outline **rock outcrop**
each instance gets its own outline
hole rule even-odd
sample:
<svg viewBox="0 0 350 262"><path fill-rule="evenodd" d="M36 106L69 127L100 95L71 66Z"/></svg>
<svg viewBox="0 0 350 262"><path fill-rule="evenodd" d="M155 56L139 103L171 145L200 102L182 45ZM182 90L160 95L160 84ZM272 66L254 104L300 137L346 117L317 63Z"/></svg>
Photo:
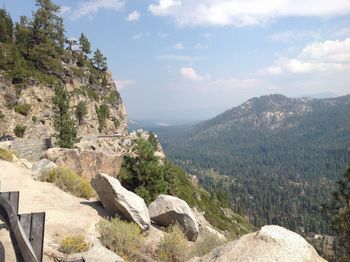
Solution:
<svg viewBox="0 0 350 262"><path fill-rule="evenodd" d="M204 238L209 234L213 235L217 238L223 241L227 240L226 239L226 237L220 232L216 229L206 220L204 216L204 212L200 212L195 206L193 209L192 207L192 212L195 218L198 225L199 231L199 238L203 237Z"/></svg>
<svg viewBox="0 0 350 262"><path fill-rule="evenodd" d="M173 196L167 195L159 195L148 207L150 213L151 219L155 224L166 227L170 225L175 223L179 223L183 229L188 239L192 241L196 241L199 231L197 223L195 218L189 206L185 201Z"/></svg>
<svg viewBox="0 0 350 262"><path fill-rule="evenodd" d="M91 184L97 193L105 209L110 213L114 215L117 214L122 218L126 220L134 222L140 226L142 230L148 230L150 227L150 219L149 212L145 203L143 199L132 192L122 187L120 183L117 179L102 173L100 173L91 180Z"/></svg>
<svg viewBox="0 0 350 262"><path fill-rule="evenodd" d="M303 238L299 235L280 226L263 226L260 231L242 236L240 239L228 243L213 250L207 255L200 258L198 257L192 259L188 262L209 262L213 261L220 262L228 262L232 261L241 262L270 262L274 261L303 262L321 262L326 261L318 255L314 248Z"/></svg>
<svg viewBox="0 0 350 262"><path fill-rule="evenodd" d="M41 175L46 172L49 172L54 169L58 167L57 166L54 162L47 159L42 159L37 162L34 163L32 167L32 176L35 180L39 180Z"/></svg>
<svg viewBox="0 0 350 262"><path fill-rule="evenodd" d="M78 175L89 180L91 180L96 174L101 173L107 173L114 177L117 177L120 171L123 156L119 154L107 154L101 151L88 150L70 149L53 148L46 151L41 157L42 158L50 160L54 162L59 166L65 167L75 171Z"/></svg>

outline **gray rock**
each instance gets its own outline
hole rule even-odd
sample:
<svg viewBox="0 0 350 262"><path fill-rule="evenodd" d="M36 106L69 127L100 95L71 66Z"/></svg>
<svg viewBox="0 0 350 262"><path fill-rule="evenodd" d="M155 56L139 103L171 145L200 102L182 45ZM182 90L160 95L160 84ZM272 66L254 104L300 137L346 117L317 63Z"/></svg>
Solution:
<svg viewBox="0 0 350 262"><path fill-rule="evenodd" d="M109 212L113 214L118 214L122 218L129 221L133 221L140 226L142 230L148 230L150 227L150 219L149 212L145 203L143 199L137 195L121 186L120 182L115 178L102 173L100 173L91 180L91 184L97 193L105 209Z"/></svg>
<svg viewBox="0 0 350 262"><path fill-rule="evenodd" d="M213 261L220 262L229 262L233 261L240 262L269 262L273 261L290 262L322 262L326 261L318 255L314 248L301 236L280 226L271 225L262 227L260 231L242 236L240 239L228 243L213 250L208 254L202 257L197 257L190 260L189 262L209 262Z"/></svg>
<svg viewBox="0 0 350 262"><path fill-rule="evenodd" d="M199 232L198 225L194 216L189 206L185 201L173 196L167 195L159 195L155 200L155 201L150 204L148 208L150 213L151 219L155 224L166 227L177 222L181 225L188 239L192 241L196 241Z"/></svg>
<svg viewBox="0 0 350 262"><path fill-rule="evenodd" d="M54 169L57 168L57 165L53 162L47 159L42 159L37 162L34 163L32 167L32 175L35 180L39 180L41 175L45 173L45 172L49 172Z"/></svg>

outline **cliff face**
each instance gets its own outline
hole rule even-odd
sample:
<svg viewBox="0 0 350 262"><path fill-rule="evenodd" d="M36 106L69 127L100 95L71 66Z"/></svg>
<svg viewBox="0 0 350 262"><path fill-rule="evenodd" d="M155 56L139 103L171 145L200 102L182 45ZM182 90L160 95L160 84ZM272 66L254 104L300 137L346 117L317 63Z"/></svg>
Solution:
<svg viewBox="0 0 350 262"><path fill-rule="evenodd" d="M84 102L86 109L86 113L78 126L78 137L86 137L98 135L127 134L127 122L125 109L121 98L117 90L117 87L109 71L98 71L91 67L79 64L79 51L72 51L62 60L63 72L58 76L64 86L70 94L70 106L73 117L80 102ZM52 98L54 94L54 89L52 85L48 83L46 84L32 79L23 87L19 88L6 78L6 72L0 72L0 110L1 116L0 135L5 134L16 136L14 130L17 125L26 126L23 138L45 138L53 136L55 132L52 121L53 111ZM102 129L98 118L98 110L103 105L107 106L109 111Z"/></svg>

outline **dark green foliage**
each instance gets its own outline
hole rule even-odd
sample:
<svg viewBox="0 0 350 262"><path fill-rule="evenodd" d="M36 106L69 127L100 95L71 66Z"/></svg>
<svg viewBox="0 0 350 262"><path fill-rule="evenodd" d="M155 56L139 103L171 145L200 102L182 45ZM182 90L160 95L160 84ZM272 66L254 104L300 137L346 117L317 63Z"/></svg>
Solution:
<svg viewBox="0 0 350 262"><path fill-rule="evenodd" d="M104 127L105 127L105 123L108 118L109 118L110 114L108 106L105 104L103 104L99 106L101 107L96 107L95 109L98 117L99 125L99 130L101 133Z"/></svg>
<svg viewBox="0 0 350 262"><path fill-rule="evenodd" d="M37 123L37 118L34 114L32 117L32 121L35 123Z"/></svg>
<svg viewBox="0 0 350 262"><path fill-rule="evenodd" d="M5 116L0 110L0 121L2 121L5 117Z"/></svg>
<svg viewBox="0 0 350 262"><path fill-rule="evenodd" d="M71 51L72 51L72 47L77 45L78 44L77 40L69 38L70 39L65 39L65 43L67 44L67 49Z"/></svg>
<svg viewBox="0 0 350 262"><path fill-rule="evenodd" d="M81 93L85 96L87 95L88 96L90 100L94 101L98 101L100 98L99 94L95 89L90 86L84 86L82 87L81 88Z"/></svg>
<svg viewBox="0 0 350 262"><path fill-rule="evenodd" d="M6 103L6 107L9 109L11 109L17 104L18 100L18 99L17 95L13 92L9 92L5 94L4 97Z"/></svg>
<svg viewBox="0 0 350 262"><path fill-rule="evenodd" d="M24 126L20 124L16 124L14 131L15 135L20 138L23 138L25 131L27 127L28 126Z"/></svg>
<svg viewBox="0 0 350 262"><path fill-rule="evenodd" d="M348 167L347 171L342 179L337 182L338 186L338 190L333 194L334 198L334 203L332 207L332 224L337 236L336 247L336 255L339 261L350 261L350 167Z"/></svg>
<svg viewBox="0 0 350 262"><path fill-rule="evenodd" d="M5 9L0 9L0 42L3 43L7 43L12 42L13 28L13 23L12 19L8 13Z"/></svg>
<svg viewBox="0 0 350 262"><path fill-rule="evenodd" d="M159 164L159 158L154 155L154 148L151 143L146 140L142 138L139 138L136 143L137 147L137 151L138 157L133 157L125 156L122 166L121 175L120 175L122 184L127 188L135 192L141 196L148 204L156 198L160 194L166 192L166 184L164 179L163 168Z"/></svg>
<svg viewBox="0 0 350 262"><path fill-rule="evenodd" d="M16 112L25 116L27 116L30 110L31 106L30 104L19 104L14 107L15 112Z"/></svg>
<svg viewBox="0 0 350 262"><path fill-rule="evenodd" d="M82 33L81 34L79 40L79 44L80 50L81 50L83 54L87 55L91 53L91 45L87 37Z"/></svg>
<svg viewBox="0 0 350 262"><path fill-rule="evenodd" d="M107 66L107 60L105 56L103 56L103 55L99 49L97 49L94 53L93 59L92 60L94 64L98 70L106 70Z"/></svg>
<svg viewBox="0 0 350 262"><path fill-rule="evenodd" d="M120 121L115 117L113 117L112 120L116 129L118 129L120 125Z"/></svg>
<svg viewBox="0 0 350 262"><path fill-rule="evenodd" d="M226 188L229 194L231 207L238 213L246 213L254 225L277 224L298 232L301 226L306 232L325 233L331 234L330 221L325 218L320 206L327 201L330 193L334 190L334 182L338 179L343 167L347 162L347 149L350 145L350 96L340 97L335 99L313 100L288 99L282 96L268 96L260 98L253 99L243 107L236 107L211 120L203 122L191 128L173 132L174 128L167 133L167 129L157 131L168 156L173 159L190 173L196 175L209 191L221 187ZM293 114L281 122L271 118L269 122L264 122L265 112L277 112L293 112ZM215 179L208 174L211 169L215 170L219 175L219 179ZM303 113L299 113L302 107L313 109ZM271 125L280 125L272 130ZM223 184L217 187L218 180Z"/></svg>
<svg viewBox="0 0 350 262"><path fill-rule="evenodd" d="M56 130L57 145L62 148L73 148L75 143L78 142L77 133L77 128L75 123L69 110L69 93L61 85L55 85L55 94L52 99L53 103L53 107L54 113L53 120L54 126Z"/></svg>
<svg viewBox="0 0 350 262"><path fill-rule="evenodd" d="M84 117L85 117L87 113L87 109L86 102L82 101L80 101L76 108L75 113L76 117L77 117L79 125L83 124Z"/></svg>
<svg viewBox="0 0 350 262"><path fill-rule="evenodd" d="M106 102L112 105L116 104L116 102L117 104L120 98L120 95L118 91L114 90L116 91L111 91L109 95L106 99Z"/></svg>

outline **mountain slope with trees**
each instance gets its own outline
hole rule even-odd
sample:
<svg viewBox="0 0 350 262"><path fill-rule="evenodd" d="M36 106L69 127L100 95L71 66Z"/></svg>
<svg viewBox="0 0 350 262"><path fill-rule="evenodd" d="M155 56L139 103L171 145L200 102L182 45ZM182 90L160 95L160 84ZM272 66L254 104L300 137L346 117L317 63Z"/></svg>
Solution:
<svg viewBox="0 0 350 262"><path fill-rule="evenodd" d="M212 119L174 133L165 129L158 134L168 156L188 171L197 175L207 188L229 192L230 205L235 211L249 214L250 221L256 225L271 224L278 224L300 232L331 233L330 221L325 218L321 206L328 201L336 183L348 162L347 151L350 147L350 96L326 99L290 98L279 95L271 95L252 99Z"/></svg>

